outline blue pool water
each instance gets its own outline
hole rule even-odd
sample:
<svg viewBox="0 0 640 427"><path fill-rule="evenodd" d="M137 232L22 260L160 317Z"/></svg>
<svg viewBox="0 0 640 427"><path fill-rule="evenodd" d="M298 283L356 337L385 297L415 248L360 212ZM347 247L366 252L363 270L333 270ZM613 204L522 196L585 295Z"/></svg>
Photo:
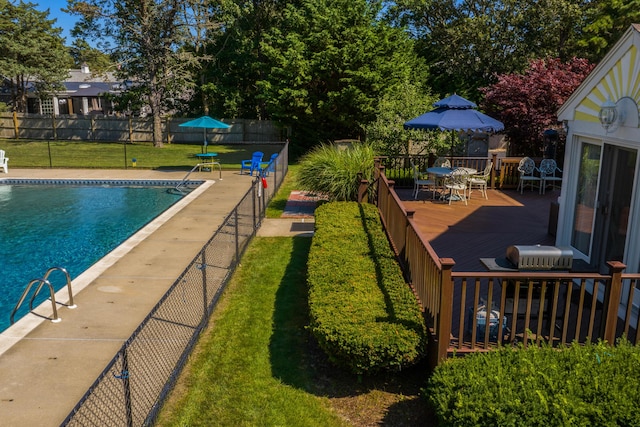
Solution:
<svg viewBox="0 0 640 427"><path fill-rule="evenodd" d="M69 273L72 280L181 198L167 191L167 187L117 187L102 185L83 186L25 185L0 185L0 333L10 325L10 314L30 280L42 277L50 267L64 267ZM64 274L54 271L49 278L56 291L65 286ZM20 309L16 316L16 320L26 313L26 309ZM38 303L48 296L43 288ZM28 307L28 299L22 305Z"/></svg>

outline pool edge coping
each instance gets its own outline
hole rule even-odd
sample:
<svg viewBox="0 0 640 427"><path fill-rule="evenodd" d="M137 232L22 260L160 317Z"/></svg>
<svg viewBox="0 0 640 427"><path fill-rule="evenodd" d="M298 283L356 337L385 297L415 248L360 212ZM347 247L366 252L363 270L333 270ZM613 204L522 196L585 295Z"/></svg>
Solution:
<svg viewBox="0 0 640 427"><path fill-rule="evenodd" d="M174 204L103 257L82 273L72 280L72 288L75 296L83 290L109 268L179 212L187 206L208 188L215 184L217 180L203 180L197 187ZM0 333L0 357L7 351L45 321L50 321L53 314L51 302L49 298L32 310L37 314L29 313ZM65 305L69 298L66 286L55 293L56 302L58 306ZM93 181L109 181L113 182L128 181L140 183L154 180L107 180L89 180ZM83 181L81 180L62 180L19 179L23 181L59 181ZM157 180L164 181L181 182L178 180Z"/></svg>

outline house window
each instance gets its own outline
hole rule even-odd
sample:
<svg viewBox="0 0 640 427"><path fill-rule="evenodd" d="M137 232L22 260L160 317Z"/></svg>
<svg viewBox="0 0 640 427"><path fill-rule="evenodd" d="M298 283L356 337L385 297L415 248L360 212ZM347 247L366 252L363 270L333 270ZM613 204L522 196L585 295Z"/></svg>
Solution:
<svg viewBox="0 0 640 427"><path fill-rule="evenodd" d="M43 99L45 100L41 100L41 114L53 114L54 112L53 104L53 100L51 99Z"/></svg>
<svg viewBox="0 0 640 427"><path fill-rule="evenodd" d="M593 144L584 143L582 146L581 158L578 177L572 235L572 246L584 254L590 256L590 246L593 235L598 179L600 167L601 147Z"/></svg>

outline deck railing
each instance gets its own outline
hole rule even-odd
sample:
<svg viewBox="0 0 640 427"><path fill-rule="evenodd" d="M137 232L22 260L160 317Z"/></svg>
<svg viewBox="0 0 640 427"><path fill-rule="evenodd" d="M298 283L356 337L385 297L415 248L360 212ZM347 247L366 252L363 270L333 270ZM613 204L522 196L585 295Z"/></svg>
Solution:
<svg viewBox="0 0 640 427"><path fill-rule="evenodd" d="M412 218L414 212L405 209L394 189L394 181L387 179L384 166L379 161L375 178L377 194L374 198L378 206L381 218L408 280L422 307L430 335L428 353L432 367L451 355L474 351L484 351L520 342L524 345L539 345L544 342L554 346L568 343L604 340L612 343L624 335L633 343L640 343L640 326L636 299L640 298L640 274L623 274L625 265L616 261L608 262L609 274L550 271L494 272L453 272L455 261L449 258L440 258L428 242L420 233Z"/></svg>

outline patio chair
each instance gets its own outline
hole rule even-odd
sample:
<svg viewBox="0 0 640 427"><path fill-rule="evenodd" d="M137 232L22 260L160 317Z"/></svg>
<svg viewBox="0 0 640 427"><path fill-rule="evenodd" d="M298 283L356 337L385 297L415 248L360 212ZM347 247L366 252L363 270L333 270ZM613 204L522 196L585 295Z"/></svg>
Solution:
<svg viewBox="0 0 640 427"><path fill-rule="evenodd" d="M462 200L467 206L467 196L466 198L467 184L469 179L469 175L467 171L463 168L458 168L453 170L451 174L447 177L445 183L445 187L449 192L448 197L448 202L450 205L452 200Z"/></svg>
<svg viewBox="0 0 640 427"><path fill-rule="evenodd" d="M547 185L547 182L550 182L554 191L556 187L556 183L561 183L563 177L556 176L556 172L562 173L562 170L558 168L555 160L551 159L543 159L540 164L539 168L542 181L542 194L545 194ZM558 184L558 189L560 186Z"/></svg>
<svg viewBox="0 0 640 427"><path fill-rule="evenodd" d="M260 167L261 173L265 176L267 176L275 171L275 161L278 156L278 153L275 153L270 156L270 158L269 162L261 162Z"/></svg>
<svg viewBox="0 0 640 427"><path fill-rule="evenodd" d="M431 179L423 179L416 165L411 162L412 169L413 173L414 182L413 195L414 200L416 200L419 192L426 189L426 190L431 189L432 193L432 199L435 199L436 185L435 180Z"/></svg>
<svg viewBox="0 0 640 427"><path fill-rule="evenodd" d="M243 174L243 171L247 170L251 176L254 174L254 171L260 173L260 165L263 160L264 152L257 151L252 154L252 160L241 160L241 169L240 174Z"/></svg>
<svg viewBox="0 0 640 427"><path fill-rule="evenodd" d="M450 160L444 157L438 157L434 162L433 167L442 167L451 168L451 165Z"/></svg>
<svg viewBox="0 0 640 427"><path fill-rule="evenodd" d="M474 188L478 188L481 192L485 199L488 199L487 193L488 181L490 178L491 170L493 166L493 162L489 161L486 166L482 174L472 175L469 177L468 186L468 198L471 199L471 193Z"/></svg>
<svg viewBox="0 0 640 427"><path fill-rule="evenodd" d="M8 162L9 158L7 157L5 157L5 152L4 150L0 150L0 169L1 167L4 171L4 173L8 173Z"/></svg>
<svg viewBox="0 0 640 427"><path fill-rule="evenodd" d="M539 169L535 166L535 162L529 157L525 157L520 160L518 168L517 168L520 173L520 176L517 189L522 195L525 185L530 185L532 190L536 185L538 188L540 194L542 190L541 186L542 180L540 176L535 175L536 171L539 173Z"/></svg>

